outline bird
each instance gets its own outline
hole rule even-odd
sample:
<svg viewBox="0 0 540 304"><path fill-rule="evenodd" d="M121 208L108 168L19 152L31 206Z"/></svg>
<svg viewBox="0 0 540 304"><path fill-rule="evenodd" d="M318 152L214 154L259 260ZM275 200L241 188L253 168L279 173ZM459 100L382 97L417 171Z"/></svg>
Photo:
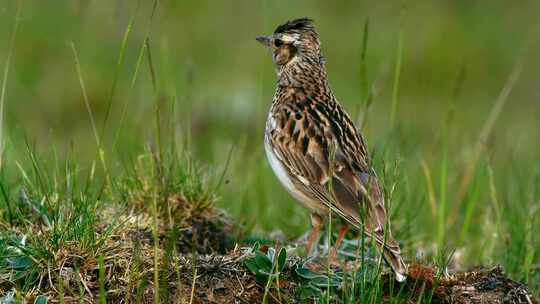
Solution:
<svg viewBox="0 0 540 304"><path fill-rule="evenodd" d="M395 274L397 281L406 281L407 267L402 257L399 244L392 236L385 207L384 196L376 174L371 165L365 141L349 116L338 102L329 84L327 76L325 59L322 53L320 40L312 19L306 17L287 21L278 26L271 35L260 36L255 38L271 51L277 75L277 87L268 113L264 134L264 145L267 159L277 178L295 200L309 210L312 227L307 239L306 249L309 255L315 240L317 240L322 226L331 213L343 219L345 223L339 233L334 246L338 247L350 225L374 239L382 251L382 255Z"/></svg>

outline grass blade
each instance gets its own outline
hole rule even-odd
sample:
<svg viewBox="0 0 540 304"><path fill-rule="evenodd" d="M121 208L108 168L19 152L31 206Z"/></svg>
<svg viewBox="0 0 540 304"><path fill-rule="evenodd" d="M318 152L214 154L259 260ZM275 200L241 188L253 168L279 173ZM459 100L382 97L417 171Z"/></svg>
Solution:
<svg viewBox="0 0 540 304"><path fill-rule="evenodd" d="M396 60L394 74L394 78L392 94L392 100L390 116L390 125L394 126L396 113L397 109L399 90L399 86L401 69L402 62L403 48L403 29L402 29L405 12L405 8L403 7L400 14L400 20L399 25L400 27L398 37L398 42L396 50Z"/></svg>
<svg viewBox="0 0 540 304"><path fill-rule="evenodd" d="M448 220L447 224L450 225L454 222L457 217L457 214L466 192L470 184L478 162L482 153L486 148L485 143L490 136L498 117L502 110L510 94L522 71L522 64L519 60L515 65L496 101L487 119L482 128L474 148L472 156L467 164L459 186L459 191L452 211L450 215L447 219Z"/></svg>
<svg viewBox="0 0 540 304"><path fill-rule="evenodd" d="M81 67L76 48L74 42L71 42L70 44L73 54L77 73L85 106L90 120L92 129L95 139L97 147L97 153L105 174L106 182L112 190L112 184L110 180L110 176L107 167L105 159L104 151L102 147L99 135L94 117L92 111L84 82L82 75Z"/></svg>
<svg viewBox="0 0 540 304"><path fill-rule="evenodd" d="M4 121L3 123L4 113L5 96L7 85L7 81L9 73L9 69L12 55L15 43L15 40L19 24L22 1L20 0L18 2L13 31L10 39L10 43L5 65L4 68L2 86L0 94L0 168L2 167L3 161L4 139Z"/></svg>
<svg viewBox="0 0 540 304"><path fill-rule="evenodd" d="M135 16L138 10L140 1L138 2L137 7L134 14L131 18L128 24L124 33L118 58L113 78L113 82L111 88L108 100L107 109L106 111L101 134L101 138L103 138L106 127L112 106L113 100L114 95L118 79L123 66L125 53L126 48L129 35L131 32L134 22Z"/></svg>

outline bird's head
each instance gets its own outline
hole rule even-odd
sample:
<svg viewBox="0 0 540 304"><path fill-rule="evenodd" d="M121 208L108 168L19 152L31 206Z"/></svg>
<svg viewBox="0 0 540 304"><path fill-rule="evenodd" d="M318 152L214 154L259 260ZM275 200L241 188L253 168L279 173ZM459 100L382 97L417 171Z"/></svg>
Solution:
<svg viewBox="0 0 540 304"><path fill-rule="evenodd" d="M256 37L256 40L269 48L272 52L272 59L279 69L285 66L293 64L303 59L310 59L316 61L322 60L319 37L313 25L313 20L306 18L301 18L285 22L277 27L272 35Z"/></svg>

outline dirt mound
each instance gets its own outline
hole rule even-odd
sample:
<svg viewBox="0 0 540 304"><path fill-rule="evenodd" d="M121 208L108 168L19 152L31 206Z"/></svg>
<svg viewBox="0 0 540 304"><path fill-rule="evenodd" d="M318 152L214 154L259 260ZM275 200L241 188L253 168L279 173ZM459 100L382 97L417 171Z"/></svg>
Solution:
<svg viewBox="0 0 540 304"><path fill-rule="evenodd" d="M473 271L455 274L446 279L442 280L437 292L441 297L445 299L450 303L533 303L532 298L525 285L512 280L507 277L500 266L489 269L478 269Z"/></svg>
<svg viewBox="0 0 540 304"><path fill-rule="evenodd" d="M507 277L502 268L498 266L488 269L479 269L451 274L439 280L436 279L434 269L430 267L415 264L410 266L409 277L406 288L412 293L420 293L429 290L433 290L432 303L454 303L458 304L481 303L538 303L532 297L526 286Z"/></svg>
<svg viewBox="0 0 540 304"><path fill-rule="evenodd" d="M243 261L246 257L237 250L229 255L217 255L197 256L194 261L189 255L180 260L184 276L181 291L182 295L180 298L190 301L193 296L193 303L261 303L264 296L264 286L257 281L254 275L243 266ZM278 294L275 290L270 291L267 298L269 303L287 302L288 300L292 299L295 291L299 285L292 280L283 280ZM292 275L289 270L285 275L290 278ZM195 273L195 283L192 278Z"/></svg>
<svg viewBox="0 0 540 304"><path fill-rule="evenodd" d="M264 298L269 303L318 303L331 284L331 297L337 299L348 293L348 297L354 299L355 291L350 292L350 280L361 280L373 289L379 302L431 303L537 303L524 285L508 278L500 267L462 272L438 278L436 269L419 264L411 265L407 282L398 285L391 273L379 273L376 261L368 258L361 260L366 263L370 260L374 267L366 266L363 271L375 269L376 275L359 278L358 258L352 259L352 269L342 269L338 266L330 272L305 269L307 261L294 254L294 245L288 250L256 245L250 248L234 247L234 227L226 214L217 209L208 209L183 218L181 226L169 226L166 221L152 229L152 216L145 212L120 214L117 218L122 225L108 236L105 229L100 230L106 237L99 252L90 252L83 250L78 242L66 243L42 269L37 269L33 285L21 297L31 303L38 297L47 298L50 303L95 303L103 297L110 303L153 303L157 300L164 303L262 303ZM0 302L14 296L11 291L17 282L4 280L0 277ZM105 210L103 218L110 218L119 214L117 210ZM25 265L20 262L12 268L18 271ZM328 259L322 255L322 264ZM30 271L36 267L24 266Z"/></svg>
<svg viewBox="0 0 540 304"><path fill-rule="evenodd" d="M416 264L411 266L409 277L404 286L403 299L405 303L415 303L421 293L433 292L431 303L528 303L533 304L539 302L533 299L526 286L508 278L499 266L489 269L481 269L465 272L454 273L443 279L437 281L433 268ZM263 297L265 289L263 285L257 282L255 276L243 267L242 262L245 257L237 252L229 256L197 256L195 265L189 257L185 257L182 261L184 273L184 283L181 292L186 300L193 298L194 303L260 303ZM288 301L295 299L302 284L301 279L294 273L294 269L299 259L293 256L287 265L284 278L279 291L272 289L267 296L268 303L282 303L284 298ZM388 283L393 280L393 275L386 273L382 278ZM197 269L196 280L193 284L193 267ZM389 293L391 289L384 289ZM393 293L397 290L394 286Z"/></svg>

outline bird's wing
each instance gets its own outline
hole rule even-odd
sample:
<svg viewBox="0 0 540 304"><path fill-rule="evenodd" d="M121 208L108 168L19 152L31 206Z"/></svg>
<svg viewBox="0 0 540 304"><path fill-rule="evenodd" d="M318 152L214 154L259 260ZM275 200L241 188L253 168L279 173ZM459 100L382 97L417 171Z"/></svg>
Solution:
<svg viewBox="0 0 540 304"><path fill-rule="evenodd" d="M301 89L291 89L278 96L279 100L272 108L267 129L267 136L274 153L286 169L295 185L307 196L319 201L357 228L364 222L368 234L389 249L399 253L399 246L388 233L385 237L386 214L383 196L376 177L369 164L366 146L348 116L339 105L329 97L328 101L322 102L305 95ZM362 207L365 215L362 221L361 214Z"/></svg>

